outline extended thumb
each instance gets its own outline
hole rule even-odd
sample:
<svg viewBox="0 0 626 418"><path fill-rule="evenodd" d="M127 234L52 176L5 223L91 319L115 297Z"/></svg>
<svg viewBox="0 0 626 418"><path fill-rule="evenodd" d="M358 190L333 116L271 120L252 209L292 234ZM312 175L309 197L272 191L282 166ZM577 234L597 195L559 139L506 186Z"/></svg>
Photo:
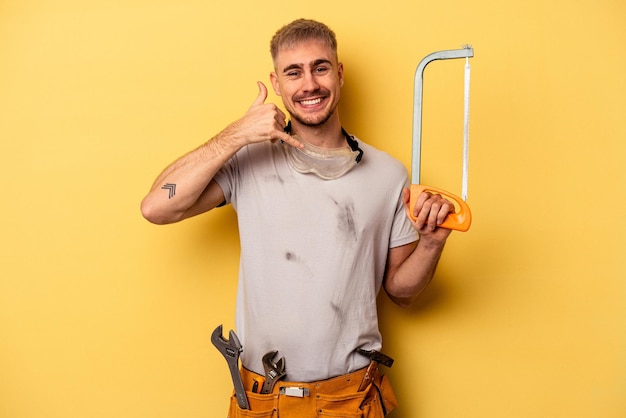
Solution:
<svg viewBox="0 0 626 418"><path fill-rule="evenodd" d="M267 98L268 94L268 92L267 88L262 82L258 81L257 84L259 91L258 95L255 99L252 105L253 106L260 105L264 103Z"/></svg>

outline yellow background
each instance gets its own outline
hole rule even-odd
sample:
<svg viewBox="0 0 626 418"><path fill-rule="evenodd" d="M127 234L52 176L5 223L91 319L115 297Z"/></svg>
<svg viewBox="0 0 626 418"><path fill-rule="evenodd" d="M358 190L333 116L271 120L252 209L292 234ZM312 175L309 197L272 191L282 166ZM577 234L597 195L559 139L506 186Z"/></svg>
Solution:
<svg viewBox="0 0 626 418"><path fill-rule="evenodd" d="M175 225L156 227L140 218L139 202L160 170L176 157L202 143L247 110L257 93L256 80L266 81L271 67L267 42L277 27L297 17L323 20L337 31L346 79L341 114L346 129L410 165L414 71L422 57L431 52L473 44L469 203L475 216L471 231L452 235L435 280L414 309L402 310L380 297L385 352L397 359L390 373L402 405L393 416L406 418L515 417L621 418L626 416L626 127L626 7L622 0L533 1L365 2L361 0L303 2L119 0L0 1L0 178L2 182L0 269L0 416L9 418L164 417L224 417L231 386L226 364L209 340L217 324L232 328L239 247L234 213L230 207ZM463 60L430 63L425 72L423 182L459 193L461 176Z"/></svg>

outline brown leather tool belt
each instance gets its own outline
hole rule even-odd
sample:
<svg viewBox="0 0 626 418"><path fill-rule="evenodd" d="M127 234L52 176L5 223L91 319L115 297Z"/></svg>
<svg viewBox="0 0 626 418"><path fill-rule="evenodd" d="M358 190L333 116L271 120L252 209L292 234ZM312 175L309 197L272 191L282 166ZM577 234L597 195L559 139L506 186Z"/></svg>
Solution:
<svg viewBox="0 0 626 418"><path fill-rule="evenodd" d="M253 392L252 388L263 382L264 376L242 368L241 375L250 406L250 411L240 410L235 399L231 398L229 417L234 418L242 417L249 412L260 413L265 417L277 417L280 409L280 417L316 417L346 413L350 416L369 418L382 418L397 406L397 401L390 383L386 376L381 374L376 363L372 362L369 366L351 373L324 380L312 382L296 382L278 381L271 393L263 394Z"/></svg>

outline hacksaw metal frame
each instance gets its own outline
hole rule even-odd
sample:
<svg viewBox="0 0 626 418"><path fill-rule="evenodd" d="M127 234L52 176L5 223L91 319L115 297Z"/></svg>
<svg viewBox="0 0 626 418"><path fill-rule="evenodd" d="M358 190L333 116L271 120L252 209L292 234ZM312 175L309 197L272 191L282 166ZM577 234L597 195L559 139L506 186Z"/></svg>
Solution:
<svg viewBox="0 0 626 418"><path fill-rule="evenodd" d="M420 62L416 70L415 79L413 125L412 156L412 167L411 180L412 184L420 184L421 159L422 127L423 99L423 76L425 68L431 61L439 60L465 58L470 58L474 56L474 51L471 46L467 46L461 49L438 51L425 56Z"/></svg>

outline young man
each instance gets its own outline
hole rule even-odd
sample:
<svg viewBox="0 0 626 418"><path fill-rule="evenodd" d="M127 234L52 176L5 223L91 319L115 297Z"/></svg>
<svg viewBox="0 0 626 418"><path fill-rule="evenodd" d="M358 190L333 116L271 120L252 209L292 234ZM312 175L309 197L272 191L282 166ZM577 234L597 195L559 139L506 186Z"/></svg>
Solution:
<svg viewBox="0 0 626 418"><path fill-rule="evenodd" d="M270 411L280 408L280 417L314 417L320 410L365 411L364 416L380 417L395 406L392 390L365 354L382 348L375 301L381 286L399 306L410 306L431 280L450 230L437 227L455 207L441 196L422 192L414 208L409 208L408 175L401 163L344 131L341 125L337 107L343 82L343 64L338 61L336 36L325 24L301 18L280 29L270 43L275 70L269 75L272 87L282 100L290 119L274 104L266 103L267 88L258 82L258 95L245 115L204 144L174 162L160 174L140 207L145 218L156 224L173 223L230 202L237 211L240 232L241 252L236 319L237 333L243 345L242 372L252 411ZM268 394L251 394L253 381L264 382L263 354L276 350L286 361L286 377ZM230 417L240 416L237 404L232 399ZM360 388L365 377L375 374L373 383ZM418 217L414 223L407 215L410 210ZM175 184L176 194L168 193Z"/></svg>

